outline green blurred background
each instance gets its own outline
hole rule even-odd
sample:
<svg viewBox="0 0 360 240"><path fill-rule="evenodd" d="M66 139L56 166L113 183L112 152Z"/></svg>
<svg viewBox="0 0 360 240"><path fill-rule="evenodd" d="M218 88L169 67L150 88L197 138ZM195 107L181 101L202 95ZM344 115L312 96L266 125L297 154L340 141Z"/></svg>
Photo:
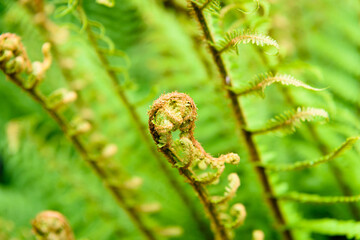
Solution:
<svg viewBox="0 0 360 240"><path fill-rule="evenodd" d="M238 2L251 13L245 14L239 11L229 13L221 26L214 17L213 27L217 38L233 26L265 33L278 41L280 48L278 55L261 57L257 48L251 45L239 45L239 55L228 55L226 59L236 87L245 87L256 75L270 71L269 66L280 72L291 74L312 86L327 89L320 92L312 92L292 87L269 86L265 91L266 97L250 96L244 98L243 104L250 128L260 127L274 116L298 106L308 106L326 109L330 115L330 122L314 125L320 139L314 139L305 123L293 135L271 134L255 138L263 159L268 162L287 163L321 157L318 140L333 150L347 138L359 135L360 119L360 2L353 0L286 1L278 0L260 1L260 9L252 11L254 3L250 1L225 0L222 5ZM143 124L147 123L147 112L153 100L163 93L177 91L189 94L197 105L199 115L195 132L196 137L206 150L214 156L229 152L239 153L241 160L240 165L227 167L220 184L211 188L211 193L222 194L227 173L237 172L241 179L241 185L233 202L240 202L245 205L248 215L244 225L236 230L236 239L251 239L252 230L259 229L264 231L267 240L280 239L270 212L265 205L259 183L237 131L230 106L216 69L202 39L200 29L189 13L186 0L116 0L114 7L107 7L92 0L84 0L82 4L88 19L101 23L115 48L125 52L132 63L125 73L118 76L129 100L134 104ZM80 157L52 119L24 93L0 74L0 239L32 239L30 221L42 210L50 209L62 212L68 219L78 239L142 239L140 234L89 167ZM141 200L145 202L159 202L163 209L148 219L153 226L181 226L185 232L176 239L207 239L198 229L187 208L169 184L135 127L124 105L119 100L108 77L88 39L76 14L60 14L66 4L61 1L45 1L47 17L60 28L59 47L62 63L54 61L41 88L46 94L59 87L77 88L81 93L81 114L90 115L98 131L110 141L118 145L117 161L129 174L142 177L144 183L140 190ZM20 35L31 60L42 60L41 45L48 40L36 23L36 18L18 1L0 0L0 33L11 32ZM322 195L341 196L341 192L327 164L318 167L294 172L270 174L277 192L297 191ZM346 204L318 205L286 202L281 205L290 223L295 226L304 219L318 219L326 218L355 221ZM360 144L334 161L354 195L360 193L360 165L359 158ZM344 234L330 234L315 230L311 231L305 226L295 230L296 239L348 239ZM198 211L203 214L203 209L191 188L178 173L175 168L172 173L178 178ZM108 57L113 66L125 66L124 57ZM71 84L65 79L60 67L66 65L74 80ZM284 91L293 97L293 103L284 97ZM99 40L101 46L108 46L106 41ZM69 113L80 111L74 107Z"/></svg>

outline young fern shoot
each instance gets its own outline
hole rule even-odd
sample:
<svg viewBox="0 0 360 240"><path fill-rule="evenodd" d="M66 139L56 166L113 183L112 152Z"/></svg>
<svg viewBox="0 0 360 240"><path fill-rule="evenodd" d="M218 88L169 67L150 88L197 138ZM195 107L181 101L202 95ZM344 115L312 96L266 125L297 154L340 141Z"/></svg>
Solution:
<svg viewBox="0 0 360 240"><path fill-rule="evenodd" d="M206 188L207 185L217 182L225 168L225 163L232 164L238 164L240 160L239 155L232 153L226 154L216 158L213 157L204 150L199 142L194 137L195 121L197 117L196 106L192 99L187 95L183 93L174 92L162 96L154 102L149 112L149 128L152 136L159 149L167 158L171 165L179 170L180 174L184 176L191 185L197 194L211 222L211 227L215 235L215 239L231 239L233 234L231 230L242 224L246 215L245 207L241 204L237 204L233 205L228 213L226 213L226 208L219 208L223 206L233 198L240 184L240 180L237 174L233 173L228 176L229 183L224 196L210 196ZM179 132L179 139L173 139L173 133ZM210 170L204 172L209 166Z"/></svg>
<svg viewBox="0 0 360 240"><path fill-rule="evenodd" d="M38 214L32 222L32 226L33 232L37 240L47 240L51 239L56 240L75 240L73 232L67 220L61 213L55 211L51 211L43 211Z"/></svg>

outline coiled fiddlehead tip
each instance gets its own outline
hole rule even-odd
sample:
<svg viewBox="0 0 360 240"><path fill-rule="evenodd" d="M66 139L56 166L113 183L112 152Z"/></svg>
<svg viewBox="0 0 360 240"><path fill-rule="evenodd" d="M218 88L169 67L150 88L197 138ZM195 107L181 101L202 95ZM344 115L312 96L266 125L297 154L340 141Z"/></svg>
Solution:
<svg viewBox="0 0 360 240"><path fill-rule="evenodd" d="M193 131L195 127L195 121L197 117L196 105L191 97L183 93L173 92L171 93L162 95L156 100L154 102L149 112L149 124L150 132L155 142L162 147L170 145L171 139L171 132L178 130L180 130L182 135L192 136Z"/></svg>
<svg viewBox="0 0 360 240"><path fill-rule="evenodd" d="M74 237L71 228L66 219L61 213L54 211L43 211L38 214L32 222L33 231L37 239L40 240L50 239L55 240L74 240Z"/></svg>
<svg viewBox="0 0 360 240"><path fill-rule="evenodd" d="M31 64L24 47L21 41L21 38L15 34L9 33L4 33L0 35L0 66L6 74L11 74L24 72L29 73L33 70Z"/></svg>

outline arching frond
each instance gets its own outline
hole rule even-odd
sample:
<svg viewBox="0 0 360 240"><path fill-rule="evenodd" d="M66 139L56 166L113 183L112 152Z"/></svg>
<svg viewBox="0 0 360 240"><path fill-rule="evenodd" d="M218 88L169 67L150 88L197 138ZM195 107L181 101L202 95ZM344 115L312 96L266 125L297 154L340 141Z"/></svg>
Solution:
<svg viewBox="0 0 360 240"><path fill-rule="evenodd" d="M301 122L309 121L324 120L328 120L329 117L327 112L325 110L316 108L308 107L298 107L296 110L287 112L287 113L277 116L271 120L267 127L257 130L251 131L254 135L277 131L282 131L286 133L291 133L295 131L296 127L298 127Z"/></svg>
<svg viewBox="0 0 360 240"><path fill-rule="evenodd" d="M289 85L297 87L301 87L309 90L316 91L320 91L324 89L315 88L308 85L290 75L284 74L278 74L274 75L267 73L268 74L260 75L256 81L249 83L251 84L250 86L246 88L241 90L233 89L233 90L238 96L242 96L252 94L258 94L263 97L264 97L264 91L266 87L271 85L274 83L279 83L283 85L289 86Z"/></svg>
<svg viewBox="0 0 360 240"><path fill-rule="evenodd" d="M228 50L235 50L237 53L237 46L240 44L247 44L249 43L254 44L258 46L272 46L276 48L278 51L279 47L278 43L270 37L260 33L255 33L248 30L246 31L236 30L234 31L226 34L226 35L223 40L219 41L216 47L220 53L224 52Z"/></svg>
<svg viewBox="0 0 360 240"><path fill-rule="evenodd" d="M351 137L346 140L343 144L332 152L318 159L299 162L293 163L295 164L280 165L276 165L274 164L270 165L266 165L265 168L274 171L286 171L299 170L316 166L322 163L328 162L334 159L342 154L347 150L351 148L360 138L360 137Z"/></svg>

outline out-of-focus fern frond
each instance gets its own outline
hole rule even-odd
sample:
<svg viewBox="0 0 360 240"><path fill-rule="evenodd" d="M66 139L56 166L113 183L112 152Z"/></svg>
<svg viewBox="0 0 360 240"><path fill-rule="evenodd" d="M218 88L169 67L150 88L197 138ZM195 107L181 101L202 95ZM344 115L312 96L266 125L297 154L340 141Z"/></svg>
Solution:
<svg viewBox="0 0 360 240"><path fill-rule="evenodd" d="M293 227L297 229L301 229L303 231L307 231L315 233L333 236L345 235L349 239L360 239L360 222L350 221L352 220L344 221L346 220L326 219L315 219L313 220L302 220L296 223Z"/></svg>
<svg viewBox="0 0 360 240"><path fill-rule="evenodd" d="M290 192L292 193L283 194L276 197L276 198L280 200L293 201L304 203L328 204L343 203L356 202L360 201L360 195L350 196L322 196L314 194L301 193L295 192Z"/></svg>
<svg viewBox="0 0 360 240"><path fill-rule="evenodd" d="M283 165L277 165L273 164L269 165L265 165L265 168L274 171L286 171L299 170L316 166L322 163L328 162L334 159L342 154L347 150L351 148L360 138L360 137L351 137L346 140L342 145L329 154L320 158L316 160L311 160L307 161L297 162L293 164Z"/></svg>
<svg viewBox="0 0 360 240"><path fill-rule="evenodd" d="M308 85L290 75L284 74L278 74L274 75L270 74L266 74L259 76L257 80L251 83L251 86L247 88L243 89L232 89L236 94L240 96L252 94L258 94L263 97L264 97L264 91L266 87L271 85L274 83L279 83L286 86L291 85L297 87L301 87L309 90L316 91L321 91L322 89L315 88Z"/></svg>
<svg viewBox="0 0 360 240"><path fill-rule="evenodd" d="M267 127L257 130L252 131L254 135L267 133L275 131L282 131L285 133L290 133L294 132L297 127L299 126L301 122L309 121L307 122L318 120L318 119L323 120L328 120L329 117L327 112L325 110L316 108L308 107L298 107L296 110L287 112L287 113L277 116L271 120Z"/></svg>
<svg viewBox="0 0 360 240"><path fill-rule="evenodd" d="M247 44L249 43L254 44L258 46L270 46L275 47L278 51L279 47L278 43L270 37L260 33L255 33L249 30L245 31L240 30L236 30L234 31L226 34L226 35L223 40L220 40L216 46L216 47L220 53L224 52L228 50L233 50L237 53L237 46L242 43L243 44Z"/></svg>

